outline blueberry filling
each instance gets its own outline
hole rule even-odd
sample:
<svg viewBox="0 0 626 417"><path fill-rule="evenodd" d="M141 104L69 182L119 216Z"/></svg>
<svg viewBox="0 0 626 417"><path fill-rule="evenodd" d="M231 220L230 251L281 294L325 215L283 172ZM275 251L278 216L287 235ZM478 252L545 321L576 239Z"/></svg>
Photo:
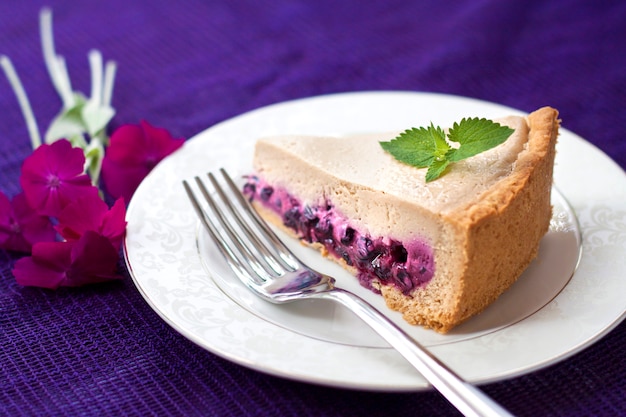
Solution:
<svg viewBox="0 0 626 417"><path fill-rule="evenodd" d="M273 192L274 191L272 187L266 186L261 189L260 196L261 200L267 202L270 198L272 196Z"/></svg>
<svg viewBox="0 0 626 417"><path fill-rule="evenodd" d="M434 263L431 248L425 242L418 240L403 243L390 238L374 237L362 233L356 228L351 226L348 220L335 210L331 201L313 206L303 204L283 189L270 186L255 176L250 176L242 191L251 201L257 200L280 215L285 226L289 227L303 240L309 243L320 243L334 256L343 260L348 265L356 268L359 281L363 286L375 292L381 292L372 284L377 282L383 285L393 285L401 290L404 294L408 294L414 289L428 282L433 277Z"/></svg>
<svg viewBox="0 0 626 417"><path fill-rule="evenodd" d="M350 227L346 227L346 228L341 238L340 237L340 242L344 245L348 245L352 242L354 238L355 231L354 229Z"/></svg>

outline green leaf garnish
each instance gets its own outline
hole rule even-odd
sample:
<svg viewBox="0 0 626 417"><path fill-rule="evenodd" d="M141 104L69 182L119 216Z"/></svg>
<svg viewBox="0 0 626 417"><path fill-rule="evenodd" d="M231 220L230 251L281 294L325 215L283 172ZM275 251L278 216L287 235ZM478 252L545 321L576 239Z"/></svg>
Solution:
<svg viewBox="0 0 626 417"><path fill-rule="evenodd" d="M442 160L434 160L428 168L428 170L426 174L425 181L428 182L432 181L440 177L450 163L446 158Z"/></svg>
<svg viewBox="0 0 626 417"><path fill-rule="evenodd" d="M380 142L381 147L399 161L418 168L428 168L425 179L427 183L440 177L445 171L449 164L474 156L501 144L506 141L515 130L483 118L464 118L458 123L454 123L447 136L441 127L436 127L431 123L430 127L412 128L407 130L389 142ZM459 147L452 147L445 138L452 142L458 143Z"/></svg>

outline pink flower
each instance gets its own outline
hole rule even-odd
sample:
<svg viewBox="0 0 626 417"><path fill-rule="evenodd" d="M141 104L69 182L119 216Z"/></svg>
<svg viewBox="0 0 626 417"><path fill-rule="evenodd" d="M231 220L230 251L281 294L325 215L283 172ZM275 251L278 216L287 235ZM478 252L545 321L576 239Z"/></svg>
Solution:
<svg viewBox="0 0 626 417"><path fill-rule="evenodd" d="M88 176L84 172L85 157L82 149L74 148L67 140L59 140L49 145L45 144L38 147L23 163L20 182L28 203L40 214L56 217L65 206L70 202L85 195L97 195L98 189L92 185Z"/></svg>
<svg viewBox="0 0 626 417"><path fill-rule="evenodd" d="M157 163L183 145L185 139L174 139L167 130L151 126L148 122L143 121L138 125L125 125L120 127L111 135L110 142L103 160L102 171L102 177L105 188L114 198L122 197L128 202L134 192L141 182Z"/></svg>
<svg viewBox="0 0 626 417"><path fill-rule="evenodd" d="M20 181L24 191L23 195L17 196L12 205L6 196L0 194L0 247L32 251L32 256L22 258L15 263L13 274L19 284L53 289L63 286L77 286L122 278L117 272L119 251L126 228L124 199L118 199L110 210L100 198L97 189L84 172L85 157L82 149L72 147L68 141L61 140L49 145L40 145L24 162ZM52 226L49 217L55 217L58 223L56 227ZM66 241L55 241L58 232Z"/></svg>
<svg viewBox="0 0 626 417"><path fill-rule="evenodd" d="M118 199L110 210L98 196L86 195L71 202L60 212L56 229L66 240L61 242L45 242L35 244L32 249L32 256L18 260L14 266L13 273L18 283L22 285L55 289L61 286L78 286L122 278L116 273L120 248L126 227L125 216L125 207L123 199Z"/></svg>
<svg viewBox="0 0 626 417"><path fill-rule="evenodd" d="M29 206L23 193L16 195L11 202L4 193L0 193L0 248L17 251L30 253L34 243L45 241L55 241L56 235L53 227L48 217L39 215Z"/></svg>
<svg viewBox="0 0 626 417"><path fill-rule="evenodd" d="M17 282L21 285L55 289L61 286L68 286L73 287L122 278L117 272L118 252L107 238L92 231L86 231L77 241L53 242L41 242L34 245L32 256L23 258L17 261L12 272Z"/></svg>
<svg viewBox="0 0 626 417"><path fill-rule="evenodd" d="M80 239L82 235L89 231L95 232L107 238L115 249L119 251L124 235L126 227L125 214L126 213L123 199L118 199L110 209L98 196L84 196L67 205L61 212L58 217L59 223L56 228L63 238L69 241L75 241Z"/></svg>
<svg viewBox="0 0 626 417"><path fill-rule="evenodd" d="M78 286L121 278L116 272L120 248L126 227L125 214L125 207L123 199L118 199L110 210L98 196L86 195L71 202L59 213L56 229L66 241L51 243L39 243L33 246L32 257L23 258L16 262L13 272L17 282L22 285L55 289L61 286Z"/></svg>

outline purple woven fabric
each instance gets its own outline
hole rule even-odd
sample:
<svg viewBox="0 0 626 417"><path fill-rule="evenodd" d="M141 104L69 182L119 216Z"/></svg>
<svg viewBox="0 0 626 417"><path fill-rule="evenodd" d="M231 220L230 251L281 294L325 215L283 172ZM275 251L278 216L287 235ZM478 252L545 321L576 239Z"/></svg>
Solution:
<svg viewBox="0 0 626 417"><path fill-rule="evenodd" d="M45 70L39 44L38 11L44 4L53 8L56 48L65 57L76 89L89 92L88 49L96 48L119 65L113 102L117 112L112 127L145 119L172 132L175 137L189 137L214 124L251 109L285 100L329 93L365 90L404 90L438 92L480 98L528 111L547 104L559 108L564 126L593 143L626 168L626 142L623 131L626 97L626 3L622 1L558 1L542 2L479 0L449 3L390 0L377 2L323 0L247 1L121 1L24 0L0 2L0 53L10 56L23 81L42 129L61 107ZM39 415L330 416L446 416L457 414L438 393L373 393L326 388L272 377L227 362L194 345L165 324L145 303L120 263L125 279L120 282L54 292L18 286L9 272L18 255L0 251L0 415L21 416ZM621 324L599 342L562 362L521 377L484 386L486 392L518 416L626 416L626 323ZM18 193L20 164L31 151L26 128L12 92L4 77L0 77L0 190L9 195Z"/></svg>

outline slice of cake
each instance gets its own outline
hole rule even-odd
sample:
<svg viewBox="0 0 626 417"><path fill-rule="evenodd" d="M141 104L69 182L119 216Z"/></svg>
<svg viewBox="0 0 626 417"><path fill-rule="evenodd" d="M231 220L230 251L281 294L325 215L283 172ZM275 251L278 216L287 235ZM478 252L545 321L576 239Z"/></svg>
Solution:
<svg viewBox="0 0 626 417"><path fill-rule="evenodd" d="M555 147L559 124L557 111L546 106L525 117L512 116L495 121L514 129L513 134L501 145L449 166L444 175L435 181L425 182L426 169L419 169L399 162L381 148L380 142L392 139L396 134L378 134L342 137L284 136L260 139L256 145L253 164L255 172L244 186L244 191L264 218L286 230L352 271L363 286L382 294L389 308L400 311L409 323L422 325L444 333L486 307L513 284L537 254L541 238L547 232L551 216L550 198Z"/></svg>

